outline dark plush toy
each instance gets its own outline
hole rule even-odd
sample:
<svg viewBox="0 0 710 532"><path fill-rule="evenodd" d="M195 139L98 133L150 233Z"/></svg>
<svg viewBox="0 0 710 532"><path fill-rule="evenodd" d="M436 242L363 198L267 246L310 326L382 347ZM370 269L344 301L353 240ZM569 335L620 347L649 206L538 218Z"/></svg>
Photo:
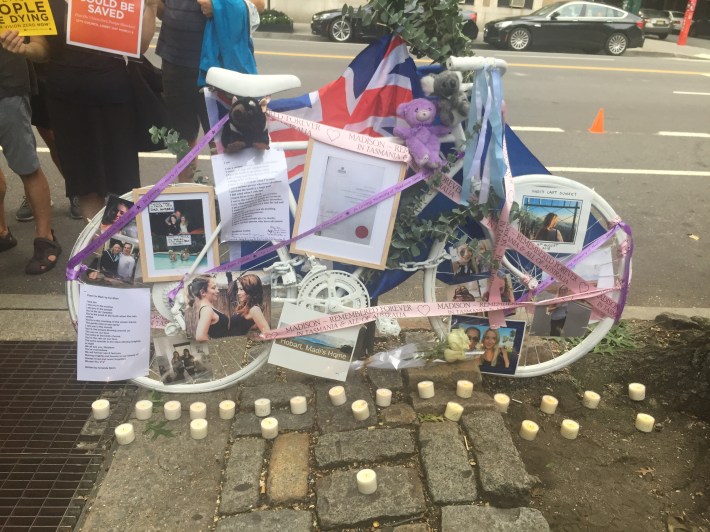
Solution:
<svg viewBox="0 0 710 532"><path fill-rule="evenodd" d="M231 153L250 147L262 150L269 149L269 138L266 126L266 117L260 103L256 99L247 97L234 97L230 113L230 120L227 126L223 128L221 140L226 152Z"/></svg>
<svg viewBox="0 0 710 532"><path fill-rule="evenodd" d="M436 114L436 107L434 103L424 98L420 98L398 105L397 110L397 115L405 120L410 127L395 127L393 131L395 135L405 140L413 161L419 167L438 168L444 165L445 161L440 154L440 142L439 137L450 133L451 129L447 127L432 125Z"/></svg>
<svg viewBox="0 0 710 532"><path fill-rule="evenodd" d="M445 71L433 76L433 94L439 98L437 105L439 116L442 124L449 126L454 126L460 122L469 115L470 104L466 95L460 92L461 81L460 76L457 72L449 71Z"/></svg>

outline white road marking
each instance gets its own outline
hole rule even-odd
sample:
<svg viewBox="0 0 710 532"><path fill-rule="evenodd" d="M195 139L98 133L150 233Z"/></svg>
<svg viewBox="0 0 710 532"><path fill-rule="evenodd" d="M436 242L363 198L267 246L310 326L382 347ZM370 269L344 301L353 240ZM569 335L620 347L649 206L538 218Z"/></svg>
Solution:
<svg viewBox="0 0 710 532"><path fill-rule="evenodd" d="M563 129L554 127L545 127L523 126L512 126L513 131L530 132L544 132L563 133L564 131Z"/></svg>
<svg viewBox="0 0 710 532"><path fill-rule="evenodd" d="M644 175L682 176L697 177L710 177L710 171L688 171L680 170L638 169L616 168L592 168L570 167L553 167L551 166L546 168L552 173L561 175L565 173L581 173L604 174Z"/></svg>
<svg viewBox="0 0 710 532"><path fill-rule="evenodd" d="M710 96L710 93L706 92L702 92L682 91L673 91L673 94L684 95L695 95Z"/></svg>
<svg viewBox="0 0 710 532"><path fill-rule="evenodd" d="M687 137L706 138L710 138L710 133L688 132L660 131L656 134L660 136L681 137Z"/></svg>

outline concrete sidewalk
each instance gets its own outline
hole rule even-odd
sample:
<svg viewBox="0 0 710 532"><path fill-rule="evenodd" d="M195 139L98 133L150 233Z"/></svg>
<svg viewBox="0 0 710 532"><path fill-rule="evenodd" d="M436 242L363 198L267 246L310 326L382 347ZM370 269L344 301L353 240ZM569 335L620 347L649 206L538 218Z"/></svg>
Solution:
<svg viewBox="0 0 710 532"><path fill-rule="evenodd" d="M624 54L628 56L669 57L710 60L710 40L690 38L686 46L679 46L676 41L678 37L674 35L663 41L652 37L647 37L642 48L630 49ZM310 25L306 23L294 23L293 33L267 32L256 32L255 38L267 38L308 40L330 43L328 39L311 33ZM482 42L482 29L477 40L472 43L476 55L484 55L498 51ZM337 47L337 42L330 45Z"/></svg>

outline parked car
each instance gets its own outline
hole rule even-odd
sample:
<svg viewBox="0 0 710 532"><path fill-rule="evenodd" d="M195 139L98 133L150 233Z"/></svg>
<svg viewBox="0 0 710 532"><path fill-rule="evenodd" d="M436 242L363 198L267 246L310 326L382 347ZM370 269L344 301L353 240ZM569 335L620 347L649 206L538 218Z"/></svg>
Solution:
<svg viewBox="0 0 710 532"><path fill-rule="evenodd" d="M333 9L316 13L312 16L311 25L312 34L323 36L337 42L345 42L364 39L377 38L388 32L387 28L378 24L364 24L362 14L372 12L374 8L370 3L363 6L360 14L355 13L351 16L342 17L342 9ZM464 35L473 41L477 38L479 31L477 24L477 13L464 7L459 10L464 23L462 30ZM408 4L416 9L416 2Z"/></svg>
<svg viewBox="0 0 710 532"><path fill-rule="evenodd" d="M689 37L710 38L710 17L705 19L694 20L689 30Z"/></svg>
<svg viewBox="0 0 710 532"><path fill-rule="evenodd" d="M668 15L671 20L672 29L672 33L680 33L682 26L685 14L684 12L679 11L661 10L664 14Z"/></svg>
<svg viewBox="0 0 710 532"><path fill-rule="evenodd" d="M639 9L639 14L644 20L644 35L654 35L661 40L665 40L671 33L672 29L672 22L670 16L664 11L646 8Z"/></svg>
<svg viewBox="0 0 710 532"><path fill-rule="evenodd" d="M509 17L489 22L485 25L483 40L488 44L517 51L527 50L532 46L543 48L564 47L583 49L596 52L602 50L611 55L621 55L629 48L642 47L644 42L643 19L624 10L603 4L581 1L562 1L547 5L529 15Z"/></svg>

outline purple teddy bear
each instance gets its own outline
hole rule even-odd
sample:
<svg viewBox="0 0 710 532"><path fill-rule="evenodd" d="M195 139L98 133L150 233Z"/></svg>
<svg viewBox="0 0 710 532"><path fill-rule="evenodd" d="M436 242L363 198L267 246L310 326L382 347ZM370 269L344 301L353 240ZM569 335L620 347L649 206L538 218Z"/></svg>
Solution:
<svg viewBox="0 0 710 532"><path fill-rule="evenodd" d="M395 127L393 133L404 140L417 167L427 167L433 169L443 166L445 162L440 153L440 142L439 137L450 133L451 129L444 126L432 126L436 113L436 107L434 103L424 98L420 98L398 105L397 110L397 115L405 120L410 127Z"/></svg>

